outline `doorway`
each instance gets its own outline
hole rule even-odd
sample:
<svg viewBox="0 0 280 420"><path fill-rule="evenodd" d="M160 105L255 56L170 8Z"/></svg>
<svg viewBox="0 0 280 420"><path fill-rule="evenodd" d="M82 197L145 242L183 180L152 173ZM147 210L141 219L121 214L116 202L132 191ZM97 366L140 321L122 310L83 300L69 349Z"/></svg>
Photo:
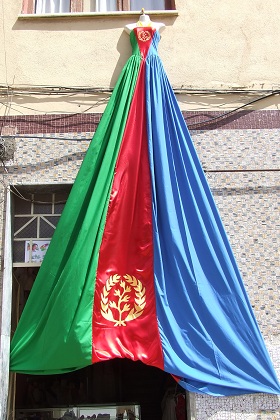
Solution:
<svg viewBox="0 0 280 420"><path fill-rule="evenodd" d="M140 406L142 420L162 420L167 408L174 414L177 408L176 417L165 416L163 420L186 420L186 393L175 381L170 375L157 368L148 366L140 362L126 359L115 359L98 363L77 371L65 374L41 376L13 374L10 381L10 389L9 406L11 415L9 419L44 419L61 418L53 416L48 408L55 407L67 408L76 406L88 406L104 404L119 404L134 403ZM12 334L13 334L34 282L47 246L52 236L71 189L71 185L40 185L17 188L13 203L13 265ZM29 410L23 416L14 414L20 409ZM46 410L44 415L40 414L40 409Z"/></svg>
<svg viewBox="0 0 280 420"><path fill-rule="evenodd" d="M139 405L141 414L140 418L146 420L186 420L186 393L175 381L171 375L157 368L146 365L139 361L134 361L127 359L115 359L104 362L100 362L77 371L56 375L48 375L40 376L34 375L16 374L14 404L15 420L24 419L54 419L50 413L47 417L35 417L40 410L58 407L65 410L70 407L119 404L125 406L133 404ZM36 277L39 267L14 267L13 274L13 284L12 329L14 330L28 297ZM171 417L171 411L175 412L176 417Z"/></svg>

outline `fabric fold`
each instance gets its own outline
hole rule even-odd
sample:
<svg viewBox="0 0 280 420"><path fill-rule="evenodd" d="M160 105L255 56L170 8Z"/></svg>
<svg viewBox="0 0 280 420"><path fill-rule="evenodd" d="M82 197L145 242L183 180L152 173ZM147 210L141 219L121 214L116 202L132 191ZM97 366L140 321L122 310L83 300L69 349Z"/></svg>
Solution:
<svg viewBox="0 0 280 420"><path fill-rule="evenodd" d="M175 96L157 52L160 34L151 27L137 27L131 33L132 55L122 72L81 167L19 323L11 344L11 371L35 374L60 373L78 369L96 362L118 357L141 361L169 372L186 390L213 395L234 395L259 392L274 394L280 393L280 386L254 315L237 265L215 203Z"/></svg>

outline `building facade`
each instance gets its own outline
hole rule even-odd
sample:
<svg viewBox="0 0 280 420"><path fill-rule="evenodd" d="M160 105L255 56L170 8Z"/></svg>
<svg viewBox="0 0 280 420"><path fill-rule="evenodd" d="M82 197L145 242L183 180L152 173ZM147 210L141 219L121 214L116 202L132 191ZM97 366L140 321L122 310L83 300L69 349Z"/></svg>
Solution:
<svg viewBox="0 0 280 420"><path fill-rule="evenodd" d="M11 5L1 0L0 86L1 92L1 140L0 144L1 176L1 226L0 347L1 361L0 418L15 418L15 408L21 399L20 379L9 374L9 341L41 261L32 260L30 248L34 239L45 244L50 240L72 184L110 96L119 74L131 51L129 38L123 29L126 24L136 21L143 6L163 9L149 11L152 20L165 23L159 52L189 128L197 151L228 235L262 334L276 370L280 375L279 238L279 135L280 131L279 90L280 53L277 49L279 33L277 0L227 3L199 1L160 2L158 7L153 1L137 2L109 2L106 11L100 2L83 1L57 2L62 8L46 14L45 2L15 0ZM187 399L188 419L206 420L247 419L280 419L280 397L260 394L225 398L188 394Z"/></svg>

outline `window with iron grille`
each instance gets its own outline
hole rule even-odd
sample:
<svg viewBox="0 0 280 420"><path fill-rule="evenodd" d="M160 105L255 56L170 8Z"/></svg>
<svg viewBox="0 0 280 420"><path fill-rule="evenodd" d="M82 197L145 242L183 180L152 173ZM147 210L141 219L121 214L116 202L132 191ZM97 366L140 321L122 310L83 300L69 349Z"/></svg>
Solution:
<svg viewBox="0 0 280 420"><path fill-rule="evenodd" d="M49 186L24 186L14 189L13 200L13 264L15 267L26 266L40 266L46 252L60 217L70 191L71 185Z"/></svg>

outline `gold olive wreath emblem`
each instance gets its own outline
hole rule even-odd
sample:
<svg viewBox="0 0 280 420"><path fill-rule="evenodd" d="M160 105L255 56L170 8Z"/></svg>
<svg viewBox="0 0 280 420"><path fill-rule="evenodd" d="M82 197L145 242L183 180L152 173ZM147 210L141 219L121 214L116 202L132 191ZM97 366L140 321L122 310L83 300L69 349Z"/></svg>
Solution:
<svg viewBox="0 0 280 420"><path fill-rule="evenodd" d="M148 31L143 30L138 32L138 39L142 41L142 42L146 42L150 40L151 38L151 33L150 35L149 31Z"/></svg>
<svg viewBox="0 0 280 420"><path fill-rule="evenodd" d="M104 286L101 295L101 314L106 320L114 322L114 326L126 326L126 322L133 320L141 316L144 310L146 303L145 288L142 283L133 276L127 275L123 276L123 281L120 275L115 274L109 277ZM131 291L133 295L132 287L134 290L134 303L132 308L129 302L131 298ZM114 294L117 298L114 300L109 300L109 295L113 288ZM113 316L118 313L118 320ZM115 288L118 284L121 288ZM112 308L114 311L114 315L112 310Z"/></svg>

